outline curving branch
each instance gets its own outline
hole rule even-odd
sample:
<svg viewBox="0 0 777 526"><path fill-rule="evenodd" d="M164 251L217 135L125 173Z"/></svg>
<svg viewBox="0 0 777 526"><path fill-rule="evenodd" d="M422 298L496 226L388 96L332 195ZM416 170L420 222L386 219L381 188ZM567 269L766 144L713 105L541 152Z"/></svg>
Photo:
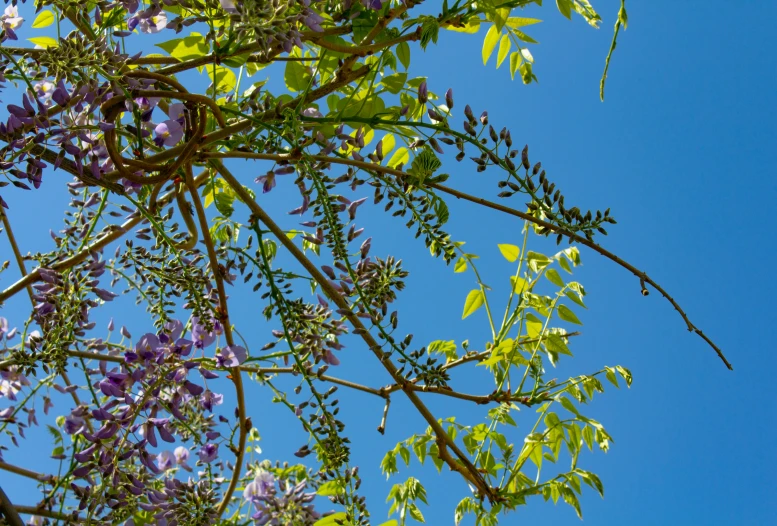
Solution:
<svg viewBox="0 0 777 526"><path fill-rule="evenodd" d="M440 456L451 469L460 473L477 488L481 495L495 501L496 496L466 454L461 451L430 411L417 395L414 389L408 386L408 381L404 378L376 340L351 309L349 304L322 273L286 235L283 231L246 191L243 187L218 159L211 159L210 163L219 173L251 211L254 220L258 220L266 226L280 242L319 284L328 297L340 308L357 333L364 341L392 378L402 389L410 401L432 428L437 436L439 442ZM454 453L458 461L449 456L447 448Z"/></svg>
<svg viewBox="0 0 777 526"><path fill-rule="evenodd" d="M668 292L645 273L616 255L584 237L524 212L478 197L471 195L437 183L425 182L424 186L453 196L457 198L469 201L525 220L568 238L591 249L614 262L639 278L643 292L645 283L649 284L671 303L686 324L688 330L698 335L713 349L729 370L733 370L733 367L719 347L700 329L692 323L686 313ZM358 160L320 155L309 155L311 159L326 163L349 165L371 172L377 172L394 176L402 180L411 180L412 176L406 172L377 164ZM200 154L204 158L221 158L236 157L269 160L295 160L294 156L287 154L276 155L270 154L254 154L247 152L234 152L224 153L219 152Z"/></svg>

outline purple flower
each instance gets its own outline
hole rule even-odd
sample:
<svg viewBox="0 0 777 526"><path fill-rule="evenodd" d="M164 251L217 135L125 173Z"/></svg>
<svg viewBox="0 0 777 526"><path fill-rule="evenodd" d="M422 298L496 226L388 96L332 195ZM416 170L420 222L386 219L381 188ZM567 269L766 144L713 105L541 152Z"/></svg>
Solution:
<svg viewBox="0 0 777 526"><path fill-rule="evenodd" d="M354 221L356 214L356 210L361 204L365 202L367 198L365 197L352 202L348 205L347 209L349 214L349 218Z"/></svg>
<svg viewBox="0 0 777 526"><path fill-rule="evenodd" d="M194 346L199 349L204 349L215 341L215 334L207 329L204 324L201 324L199 317L192 317L192 337L194 340Z"/></svg>
<svg viewBox="0 0 777 526"><path fill-rule="evenodd" d="M247 352L245 348L236 345L234 346L227 346L221 349L220 354L216 355L217 365L224 368L231 367L236 367L243 363L247 357Z"/></svg>
<svg viewBox="0 0 777 526"><path fill-rule="evenodd" d="M183 137L184 132L183 128L179 122L174 120L167 120L155 126L155 135L154 142L159 146L175 146Z"/></svg>
<svg viewBox="0 0 777 526"><path fill-rule="evenodd" d="M271 170L264 175L257 177L255 180L256 183L261 183L263 186L263 193L267 193L273 189L276 185L276 174Z"/></svg>
<svg viewBox="0 0 777 526"><path fill-rule="evenodd" d="M162 346L159 337L155 334L151 333L147 333L140 337L140 338L135 346L136 353L143 359L148 360L156 358L156 355Z"/></svg>
<svg viewBox="0 0 777 526"><path fill-rule="evenodd" d="M236 13L237 11L235 4L233 0L220 0L220 2L221 8L230 13Z"/></svg>
<svg viewBox="0 0 777 526"><path fill-rule="evenodd" d="M200 396L199 401L202 407L206 410L212 412L214 406L221 405L223 402L223 395L215 393L209 390L207 390Z"/></svg>
<svg viewBox="0 0 777 526"><path fill-rule="evenodd" d="M323 361L328 364L331 365L336 366L340 364L340 361L329 348L324 353L323 357Z"/></svg>
<svg viewBox="0 0 777 526"><path fill-rule="evenodd" d="M139 30L143 33L153 34L161 31L166 28L168 21L165 12L161 12L156 15L148 17L139 18L138 23Z"/></svg>
<svg viewBox="0 0 777 526"><path fill-rule="evenodd" d="M209 463L213 461L217 457L219 445L212 443L206 443L200 450L198 453L199 459L205 463Z"/></svg>
<svg viewBox="0 0 777 526"><path fill-rule="evenodd" d="M185 121L185 108L184 104L180 103L174 103L169 106L168 115L170 119L176 121L180 124L183 125Z"/></svg>
<svg viewBox="0 0 777 526"><path fill-rule="evenodd" d="M174 451L174 455L176 464L190 472L191 468L187 463L189 456L189 450L183 446L178 446Z"/></svg>
<svg viewBox="0 0 777 526"><path fill-rule="evenodd" d="M261 497L265 497L271 494L271 490L274 489L275 482L275 478L270 472L262 470L255 477L253 481L246 486L243 495L244 499L252 503L259 502Z"/></svg>
<svg viewBox="0 0 777 526"><path fill-rule="evenodd" d="M69 435L73 435L83 428L84 424L83 418L71 414L66 417L63 428L65 432Z"/></svg>
<svg viewBox="0 0 777 526"><path fill-rule="evenodd" d="M173 460L174 462L173 455L168 451L163 451L157 455L157 466L160 470L165 471L171 469L173 466Z"/></svg>

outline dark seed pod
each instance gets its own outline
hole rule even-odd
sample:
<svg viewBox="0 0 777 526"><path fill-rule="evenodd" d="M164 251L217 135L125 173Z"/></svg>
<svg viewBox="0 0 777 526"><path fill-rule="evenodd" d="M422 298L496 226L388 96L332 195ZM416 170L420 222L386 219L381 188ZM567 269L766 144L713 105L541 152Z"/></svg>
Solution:
<svg viewBox="0 0 777 526"><path fill-rule="evenodd" d="M529 160L528 155L528 145L526 145L522 151L521 154L522 166L523 164L524 169L529 170L530 168Z"/></svg>
<svg viewBox="0 0 777 526"><path fill-rule="evenodd" d="M541 167L541 162L539 162L534 165L532 172L533 175L536 175L539 171Z"/></svg>

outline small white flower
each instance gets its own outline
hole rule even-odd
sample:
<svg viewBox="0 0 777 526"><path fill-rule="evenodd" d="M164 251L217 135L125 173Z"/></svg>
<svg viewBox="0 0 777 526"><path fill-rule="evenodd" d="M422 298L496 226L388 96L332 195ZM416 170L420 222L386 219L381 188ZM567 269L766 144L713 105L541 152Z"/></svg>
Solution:
<svg viewBox="0 0 777 526"><path fill-rule="evenodd" d="M18 8L15 6L7 6L2 17L3 25L7 28L14 30L20 27L24 21L24 18L18 16Z"/></svg>

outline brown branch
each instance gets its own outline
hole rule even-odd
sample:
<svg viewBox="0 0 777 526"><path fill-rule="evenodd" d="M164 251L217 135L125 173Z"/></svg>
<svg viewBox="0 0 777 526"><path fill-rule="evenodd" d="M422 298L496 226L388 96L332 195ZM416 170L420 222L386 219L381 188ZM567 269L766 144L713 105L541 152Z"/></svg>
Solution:
<svg viewBox="0 0 777 526"><path fill-rule="evenodd" d="M402 376L387 354L383 352L381 346L353 312L348 303L334 288L329 281L292 241L286 236L284 232L249 195L243 187L218 159L211 159L211 163L240 198L250 209L254 218L262 222L317 282L325 293L342 311L355 330L360 336L397 384L403 385L407 382ZM413 390L408 388L403 390L411 402L436 433L443 449L449 448L463 464L464 468L450 458L448 464L451 469L461 472L467 480L473 484L483 496L493 499L494 495L491 489L472 463L448 435L441 425Z"/></svg>
<svg viewBox="0 0 777 526"><path fill-rule="evenodd" d="M235 345L229 315L227 297L221 267L218 262L218 257L210 234L208 220L197 190L197 186L194 180L191 163L187 163L184 169L186 178L185 183L189 190L199 223L203 242L205 244L218 295L219 305L219 319L222 323L226 340L229 346ZM231 378L235 387L238 409L238 444L233 474L228 487L217 510L217 517L224 513L238 484L244 458L245 447L250 420L246 416L245 396L242 381L242 374L239 367L233 367L231 374ZM205 119L204 108L200 118Z"/></svg>
<svg viewBox="0 0 777 526"><path fill-rule="evenodd" d="M15 505L14 507L18 513L50 518L63 521L70 524L78 524L82 522L77 515L73 516L72 514L62 514L49 510L35 506Z"/></svg>
<svg viewBox="0 0 777 526"><path fill-rule="evenodd" d="M0 470L3 470L41 482L53 482L57 478L52 475L46 475L42 474L17 466L1 461L0 462Z"/></svg>
<svg viewBox="0 0 777 526"><path fill-rule="evenodd" d="M0 512L10 526L25 526L17 511L1 486L0 489Z"/></svg>
<svg viewBox="0 0 777 526"><path fill-rule="evenodd" d="M717 354L729 370L734 370L732 366L718 346L698 328L692 323L685 312L673 298L657 283L646 274L621 258L586 238L531 215L494 202L465 193L443 185L427 182L425 186L474 203L515 216L567 237L591 249L629 271L639 278L644 288L644 283L648 283L665 298L669 301L685 322L689 331L698 334ZM364 161L342 158L336 158L320 155L312 155L311 158L322 162L349 165L369 171L390 174L402 179L411 177L406 172ZM239 152L241 157L245 157L244 152ZM290 159L287 155L284 159Z"/></svg>
<svg viewBox="0 0 777 526"><path fill-rule="evenodd" d="M11 227L10 221L5 210L0 206L0 221L4 227L15 258L23 279L27 274L26 267ZM28 284L25 288L26 288L31 303L33 308L35 307L35 301L33 295L32 287Z"/></svg>

